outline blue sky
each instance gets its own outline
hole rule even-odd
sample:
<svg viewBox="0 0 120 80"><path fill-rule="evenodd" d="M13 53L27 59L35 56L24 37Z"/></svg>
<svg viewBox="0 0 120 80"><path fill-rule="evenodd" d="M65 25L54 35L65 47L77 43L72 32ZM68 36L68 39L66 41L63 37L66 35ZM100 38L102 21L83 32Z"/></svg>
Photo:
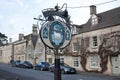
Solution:
<svg viewBox="0 0 120 80"><path fill-rule="evenodd" d="M48 8L54 8L54 6L58 4L60 6L61 6L65 3L67 3L67 6L70 7L88 6L92 5L107 2L112 1L114 1L109 3L97 6L97 13L99 13L118 7L120 7L120 0L0 0L0 32L4 33L9 38L13 38L13 41L18 39L18 37L19 33L23 33L25 35L30 34L32 31L32 25L37 23L38 22L33 19L35 17L39 17L37 16L42 15L41 10ZM68 8L69 15L71 16L71 21L75 24L82 24L86 23L90 16L89 7L84 8L80 7L82 8L76 8L74 9Z"/></svg>

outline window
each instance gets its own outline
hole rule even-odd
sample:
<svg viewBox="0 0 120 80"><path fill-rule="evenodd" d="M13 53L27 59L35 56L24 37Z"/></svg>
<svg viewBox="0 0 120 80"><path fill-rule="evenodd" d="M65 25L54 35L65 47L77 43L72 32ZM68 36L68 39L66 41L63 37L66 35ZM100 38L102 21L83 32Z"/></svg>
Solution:
<svg viewBox="0 0 120 80"><path fill-rule="evenodd" d="M64 63L64 58L60 58L60 63Z"/></svg>
<svg viewBox="0 0 120 80"><path fill-rule="evenodd" d="M93 68L98 68L99 66L99 56L97 55L92 55L94 56L90 56L90 61L91 61L90 63L90 67Z"/></svg>
<svg viewBox="0 0 120 80"><path fill-rule="evenodd" d="M43 51L43 49L41 47L39 50L39 53L42 53Z"/></svg>
<svg viewBox="0 0 120 80"><path fill-rule="evenodd" d="M92 21L92 25L96 25L98 22L96 18L93 18Z"/></svg>
<svg viewBox="0 0 120 80"><path fill-rule="evenodd" d="M71 34L76 34L77 33L76 28L77 27L73 27L71 32L73 33Z"/></svg>
<svg viewBox="0 0 120 80"><path fill-rule="evenodd" d="M52 58L48 58L48 62L51 63L52 63Z"/></svg>
<svg viewBox="0 0 120 80"><path fill-rule="evenodd" d="M41 42L38 43L39 49L39 51L37 52L42 53L44 49Z"/></svg>
<svg viewBox="0 0 120 80"><path fill-rule="evenodd" d="M77 52L77 43L73 43L73 52Z"/></svg>
<svg viewBox="0 0 120 80"><path fill-rule="evenodd" d="M98 36L94 36L93 38L92 36L93 42L93 46L98 46L97 37Z"/></svg>
<svg viewBox="0 0 120 80"><path fill-rule="evenodd" d="M22 44L22 49L21 49L24 53L25 49L24 44L23 46Z"/></svg>
<svg viewBox="0 0 120 80"><path fill-rule="evenodd" d="M91 21L92 25L94 25L98 24L98 20L96 15L93 15L91 19L93 19Z"/></svg>
<svg viewBox="0 0 120 80"><path fill-rule="evenodd" d="M79 67L79 58L77 57L73 57L73 66L75 67Z"/></svg>

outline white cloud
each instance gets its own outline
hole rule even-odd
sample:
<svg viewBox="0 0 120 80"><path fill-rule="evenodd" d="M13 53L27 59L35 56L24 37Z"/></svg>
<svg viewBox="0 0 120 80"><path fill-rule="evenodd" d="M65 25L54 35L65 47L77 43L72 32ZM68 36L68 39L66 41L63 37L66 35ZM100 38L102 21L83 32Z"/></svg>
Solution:
<svg viewBox="0 0 120 80"><path fill-rule="evenodd" d="M0 15L0 20L3 19L3 16Z"/></svg>
<svg viewBox="0 0 120 80"><path fill-rule="evenodd" d="M45 0L35 0L35 2L39 4L40 3Z"/></svg>
<svg viewBox="0 0 120 80"><path fill-rule="evenodd" d="M15 25L16 21L15 19L11 19L9 22L9 24L14 25Z"/></svg>
<svg viewBox="0 0 120 80"><path fill-rule="evenodd" d="M7 6L12 7L16 4L12 1L8 0L0 0L0 8L7 8L9 7Z"/></svg>
<svg viewBox="0 0 120 80"><path fill-rule="evenodd" d="M20 0L16 0L16 1L19 5L22 9L24 7L24 3Z"/></svg>
<svg viewBox="0 0 120 80"><path fill-rule="evenodd" d="M13 42L17 40L18 40L18 34L11 34L7 37L9 38L7 39L12 38L12 40Z"/></svg>
<svg viewBox="0 0 120 80"><path fill-rule="evenodd" d="M54 6L56 6L57 2L59 7L60 5L60 7L65 3L67 3L68 7L75 7L84 6L89 6L95 4L102 3L100 2L112 1L110 0L91 0L93 1L89 0L27 0L29 1L25 0L0 0L0 9L1 11L0 16L0 20L3 20L1 21L0 22L0 31L6 34L14 39L15 38L19 39L17 38L18 34L24 32L22 33L27 34L31 33L32 25L33 23L37 23L37 21L32 18L37 17L38 17L39 14L42 14L41 11L42 10L46 8L54 8ZM71 20L74 22L72 23L79 24L84 23L88 20L90 16L89 12L89 10L90 12L89 7L85 8L80 8L72 9L68 8L68 11L71 17ZM97 6L97 12L105 11L106 10L111 8L112 10L112 7L110 6L119 6L120 0L119 1L119 2L117 1L109 3L109 5L107 4L99 6ZM114 5L113 4L114 2ZM7 14L4 14L5 13Z"/></svg>

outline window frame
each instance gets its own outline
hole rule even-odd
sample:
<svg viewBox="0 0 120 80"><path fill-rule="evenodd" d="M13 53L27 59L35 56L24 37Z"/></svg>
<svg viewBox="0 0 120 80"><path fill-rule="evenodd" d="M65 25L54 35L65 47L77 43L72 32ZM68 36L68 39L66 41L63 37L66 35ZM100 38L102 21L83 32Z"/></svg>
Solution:
<svg viewBox="0 0 120 80"><path fill-rule="evenodd" d="M93 15L91 18L91 23L93 26L97 24L98 24L98 19L96 15Z"/></svg>
<svg viewBox="0 0 120 80"><path fill-rule="evenodd" d="M93 36L92 39L92 47L97 47L98 45L98 36Z"/></svg>
<svg viewBox="0 0 120 80"><path fill-rule="evenodd" d="M90 58L90 68L99 68L100 64L99 65L100 59L98 55L91 55Z"/></svg>
<svg viewBox="0 0 120 80"><path fill-rule="evenodd" d="M73 66L75 67L79 67L79 58L77 57L73 57Z"/></svg>
<svg viewBox="0 0 120 80"><path fill-rule="evenodd" d="M71 34L77 34L77 28L75 26L73 27L71 32L73 33Z"/></svg>
<svg viewBox="0 0 120 80"><path fill-rule="evenodd" d="M75 41L72 45L72 50L73 52L77 52L77 43Z"/></svg>

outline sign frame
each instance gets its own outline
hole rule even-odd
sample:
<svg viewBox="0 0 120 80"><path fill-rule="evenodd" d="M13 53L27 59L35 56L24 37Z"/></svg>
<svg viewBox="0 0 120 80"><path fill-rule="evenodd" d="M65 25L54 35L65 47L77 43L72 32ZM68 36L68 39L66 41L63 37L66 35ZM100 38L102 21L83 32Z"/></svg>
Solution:
<svg viewBox="0 0 120 80"><path fill-rule="evenodd" d="M59 20L53 20L55 21L51 21L43 23L39 32L40 37L43 43L48 47L52 49L62 49L69 45L71 41L71 32L69 28L70 27L66 27L68 26L63 22L62 22ZM57 30L54 30L55 29Z"/></svg>

